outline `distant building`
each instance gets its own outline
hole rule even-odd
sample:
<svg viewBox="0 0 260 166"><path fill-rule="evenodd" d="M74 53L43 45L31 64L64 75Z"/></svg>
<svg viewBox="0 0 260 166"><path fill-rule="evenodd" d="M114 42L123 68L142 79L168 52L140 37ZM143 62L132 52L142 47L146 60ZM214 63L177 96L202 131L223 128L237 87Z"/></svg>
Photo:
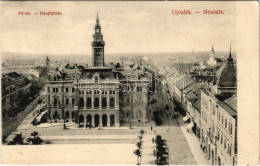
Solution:
<svg viewBox="0 0 260 166"><path fill-rule="evenodd" d="M42 67L39 66L29 69L29 80L33 80L38 81L44 83L46 81L47 77L47 69L46 67Z"/></svg>
<svg viewBox="0 0 260 166"><path fill-rule="evenodd" d="M216 58L215 56L215 52L214 47L212 44L212 48L210 52L209 58L206 60L202 60L204 61L199 62L199 66L197 63L195 63L194 68L199 69L215 68L216 68L220 67L223 63L223 60L219 58Z"/></svg>

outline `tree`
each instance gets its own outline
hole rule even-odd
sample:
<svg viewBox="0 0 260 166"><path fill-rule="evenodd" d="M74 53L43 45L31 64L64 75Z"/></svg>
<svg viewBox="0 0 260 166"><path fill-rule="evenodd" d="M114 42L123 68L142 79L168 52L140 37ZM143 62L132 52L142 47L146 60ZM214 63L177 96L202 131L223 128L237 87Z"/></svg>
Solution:
<svg viewBox="0 0 260 166"><path fill-rule="evenodd" d="M154 111L154 119L152 119L156 122L154 123L159 126L163 124L163 121L161 117L160 116L158 111Z"/></svg>
<svg viewBox="0 0 260 166"><path fill-rule="evenodd" d="M44 141L38 136L38 132L35 131L31 133L31 136L33 136L33 138L31 137L27 138L26 142L27 140L27 142L32 144L33 145L38 145L42 143Z"/></svg>
<svg viewBox="0 0 260 166"><path fill-rule="evenodd" d="M141 153L140 149L136 149L134 152L134 153L137 157L137 161L138 161L137 165L140 165L139 158L141 158Z"/></svg>
<svg viewBox="0 0 260 166"><path fill-rule="evenodd" d="M138 148L139 149L143 148L142 147L142 143L141 142L137 142L136 145Z"/></svg>

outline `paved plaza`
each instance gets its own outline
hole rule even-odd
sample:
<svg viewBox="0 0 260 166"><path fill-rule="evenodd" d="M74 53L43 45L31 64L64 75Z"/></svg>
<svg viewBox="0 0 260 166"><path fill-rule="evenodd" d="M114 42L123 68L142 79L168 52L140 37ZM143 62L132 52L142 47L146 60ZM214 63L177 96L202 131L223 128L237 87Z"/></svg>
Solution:
<svg viewBox="0 0 260 166"><path fill-rule="evenodd" d="M182 122L182 115L177 119L170 119L163 124L165 125L155 127L154 123L131 123L131 129L128 128L129 124L123 124L122 128L116 128L113 130L106 128L93 128L89 129L83 128L77 128L77 125L73 123L66 123L67 129L63 129L63 123L43 124L39 126L34 126L30 123L33 119L33 114L39 110L40 106L37 106L32 113L29 114L14 133L7 138L11 140L13 135L18 131L21 132L24 138L29 137L33 131L37 131L42 139L49 143L48 147L51 147L56 144L66 144L70 145L75 144L80 144L86 149L78 148L72 151L79 153L86 153L85 163L83 161L80 157L77 157L79 161L82 161L82 164L133 164L134 166L137 162L137 156L133 153L137 148L135 144L138 142L138 137L140 134L140 130L144 130L145 132L143 136L143 145L141 163L143 165L153 165L155 162L155 157L152 153L155 148L155 144L151 140L157 135L161 135L163 140L165 138L169 151L169 165L194 165L198 164L203 165L207 165L208 163L200 149L198 140L192 132L188 133L186 129L186 125ZM98 153L94 153L93 149L97 149L102 147L102 152ZM118 160L110 159L113 155L114 159L118 154ZM98 160L99 156L103 155L102 160ZM124 153L125 158L120 156ZM153 130L151 130L151 126L153 126ZM114 153L111 157L110 153Z"/></svg>

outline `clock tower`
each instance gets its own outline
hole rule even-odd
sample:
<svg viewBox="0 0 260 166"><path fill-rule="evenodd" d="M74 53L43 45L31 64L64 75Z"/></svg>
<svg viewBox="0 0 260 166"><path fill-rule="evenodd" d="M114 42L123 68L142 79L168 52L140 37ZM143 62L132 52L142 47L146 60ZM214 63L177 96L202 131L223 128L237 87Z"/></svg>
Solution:
<svg viewBox="0 0 260 166"><path fill-rule="evenodd" d="M105 42L103 40L103 36L101 32L101 27L99 23L98 13L97 15L96 24L94 29L95 31L93 35L92 50L92 65L96 67L104 66L104 50Z"/></svg>

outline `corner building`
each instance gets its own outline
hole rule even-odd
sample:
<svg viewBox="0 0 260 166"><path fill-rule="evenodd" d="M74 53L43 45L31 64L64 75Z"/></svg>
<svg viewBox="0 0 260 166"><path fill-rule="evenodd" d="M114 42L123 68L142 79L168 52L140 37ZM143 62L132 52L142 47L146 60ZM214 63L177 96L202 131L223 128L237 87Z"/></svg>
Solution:
<svg viewBox="0 0 260 166"><path fill-rule="evenodd" d="M120 121L133 121L146 122L147 120L148 95L149 79L149 73L139 66L136 68L124 69L119 64L115 65L106 66L104 58L104 49L105 43L103 40L103 35L101 32L101 27L98 16L97 16L92 45L92 66L88 67L75 68L71 69L66 69L49 72L49 78L46 82L47 89L48 103L47 107L48 111L48 122L76 122L79 126L90 127L105 127L120 126Z"/></svg>

